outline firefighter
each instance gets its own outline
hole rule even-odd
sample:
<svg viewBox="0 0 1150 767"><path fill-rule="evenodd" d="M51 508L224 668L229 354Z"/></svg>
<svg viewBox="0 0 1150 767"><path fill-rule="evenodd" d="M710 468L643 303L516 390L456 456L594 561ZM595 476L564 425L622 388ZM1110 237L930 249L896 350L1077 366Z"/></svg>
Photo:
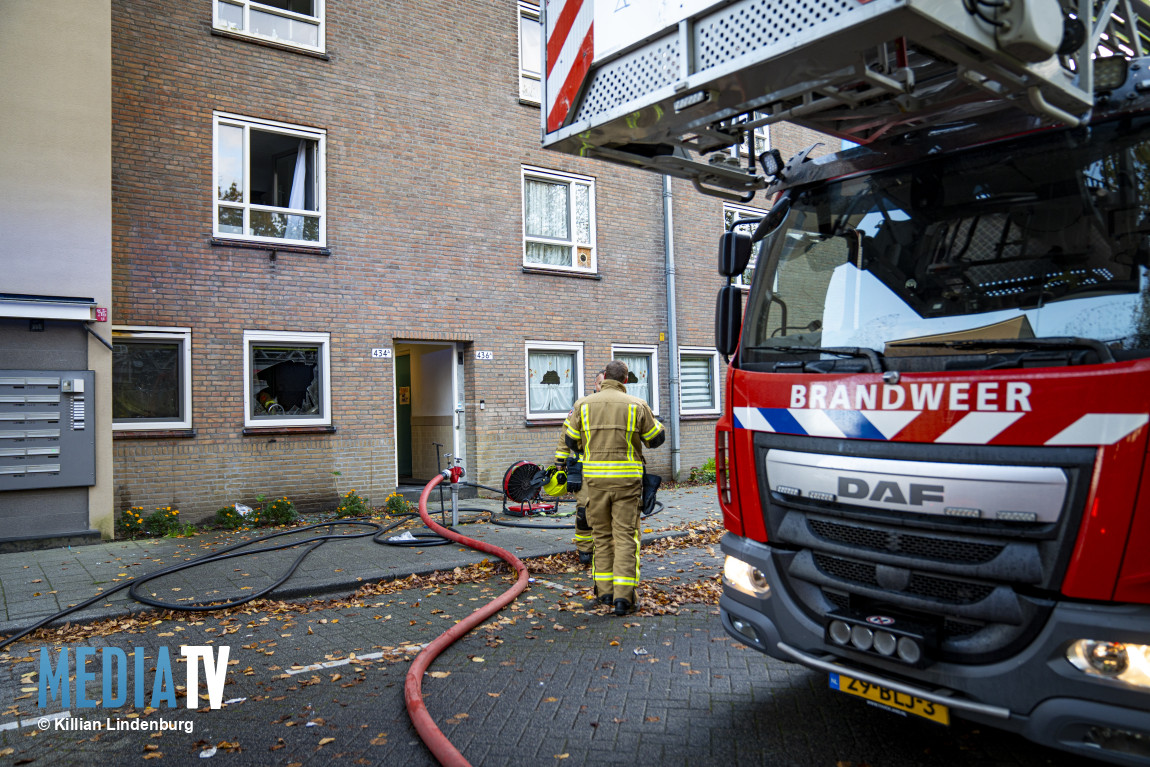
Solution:
<svg viewBox="0 0 1150 767"><path fill-rule="evenodd" d="M586 566L591 564L593 555L593 542L592 531L587 521L586 512L587 503L585 484L575 493L576 499L575 531L574 541L578 554L579 564ZM566 469L568 458L573 455L573 451L566 444L566 433L560 435L559 442L555 454L555 463L558 468ZM594 387L596 393L600 392L605 373L601 370L596 377ZM580 460L580 455L575 453L576 460Z"/></svg>
<svg viewBox="0 0 1150 767"><path fill-rule="evenodd" d="M640 513L644 465L643 445L656 449L665 439L665 431L645 401L626 393L627 366L614 359L606 365L601 391L578 400L563 423L565 447L583 454L583 485L587 506L586 516L591 528L594 543L592 569L596 597L602 604L613 605L615 615L622 616L639 609L636 590L639 580Z"/></svg>

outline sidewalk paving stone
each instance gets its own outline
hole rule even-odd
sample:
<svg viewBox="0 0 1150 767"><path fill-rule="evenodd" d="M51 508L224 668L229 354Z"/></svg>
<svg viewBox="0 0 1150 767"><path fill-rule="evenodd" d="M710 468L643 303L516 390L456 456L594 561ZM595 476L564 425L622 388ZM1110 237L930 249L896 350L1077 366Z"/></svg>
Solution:
<svg viewBox="0 0 1150 767"><path fill-rule="evenodd" d="M90 545L0 554L0 636L11 634L71 606L93 598L132 579L221 550L227 546L268 534L268 530L258 529L247 532L207 531L190 538L120 540ZM327 541L309 554L293 575L268 596L283 599L300 599L353 591L363 583L404 577L473 564L492 557L455 543L421 548L374 544L370 537ZM205 584L232 598L263 589L282 576L302 549L285 549L215 562L150 581L143 591L168 600L207 598ZM459 501L459 533L503 547L520 558L546 556L572 550L573 528L549 529L494 524L493 519L512 524L574 524L572 515L556 519L524 519L503 514L501 499L478 498ZM715 491L711 486L689 486L661 490L662 511L643 521L644 542L683 533L672 528L721 519ZM116 618L153 609L129 598L126 588L50 625ZM431 519L451 523L451 512L441 515L433 498ZM423 529L417 520L403 528ZM301 538L321 532L316 530L300 534ZM272 543L287 542L287 536Z"/></svg>

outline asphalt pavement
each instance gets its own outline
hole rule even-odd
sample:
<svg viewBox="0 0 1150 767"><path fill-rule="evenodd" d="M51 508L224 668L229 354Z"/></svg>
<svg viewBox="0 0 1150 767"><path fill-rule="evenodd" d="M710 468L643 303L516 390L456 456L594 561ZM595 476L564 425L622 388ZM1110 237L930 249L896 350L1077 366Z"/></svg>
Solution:
<svg viewBox="0 0 1150 767"><path fill-rule="evenodd" d="M498 545L529 561L533 581L513 604L440 654L422 680L423 699L435 724L472 765L628 765L632 767L778 765L801 767L1026 767L1079 765L1082 760L1031 744L1018 737L956 721L949 727L898 716L829 689L826 675L768 658L729 638L720 627L716 608L722 557L714 534L720 515L712 487L686 487L659 493L665 509L644 521L640 613L620 618L604 608L583 608L593 583L572 555L571 529L508 527L491 521L567 525L572 520L504 518L499 500L462 502L460 533ZM420 548L375 544L367 537L329 541L315 549L269 600L237 609L199 614L153 612L119 593L59 622L51 633L22 640L0 653L0 763L68 765L132 764L154 760L176 765L436 765L405 710L404 679L414 655L441 632L505 590L514 577L487 556L454 544ZM0 555L5 615L2 636L123 582L255 537L260 531L171 539L116 542L74 549ZM177 703L141 708L104 702L102 663L89 662L88 692L101 700L96 708L82 708L78 696L39 703L41 655L82 648L119 648L132 660L128 681L144 668L144 690L153 691L160 654L171 654ZM225 598L260 591L279 579L305 545L201 566L146 583L145 593L170 602ZM201 709L187 710L180 645L230 648L222 708L210 709L201 685Z"/></svg>

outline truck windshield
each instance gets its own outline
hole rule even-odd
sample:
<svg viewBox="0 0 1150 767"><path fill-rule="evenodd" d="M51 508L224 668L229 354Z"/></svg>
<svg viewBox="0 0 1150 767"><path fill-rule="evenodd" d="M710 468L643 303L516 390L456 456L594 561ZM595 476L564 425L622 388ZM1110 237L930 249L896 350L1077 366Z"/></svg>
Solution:
<svg viewBox="0 0 1150 767"><path fill-rule="evenodd" d="M794 204L784 224L763 243L745 317L740 359L745 363L766 362L788 353L779 346L871 349L883 355L926 358L950 355L976 341L984 354L987 340L1016 340L1002 349L1026 348L1025 339L1050 339L1028 346L1050 350L1054 339L1067 339L1067 348L1098 341L1125 356L1150 355L1150 303L1146 301L1150 250L1150 118L1124 119L1082 129L1058 131L925 159L909 165L795 190Z"/></svg>

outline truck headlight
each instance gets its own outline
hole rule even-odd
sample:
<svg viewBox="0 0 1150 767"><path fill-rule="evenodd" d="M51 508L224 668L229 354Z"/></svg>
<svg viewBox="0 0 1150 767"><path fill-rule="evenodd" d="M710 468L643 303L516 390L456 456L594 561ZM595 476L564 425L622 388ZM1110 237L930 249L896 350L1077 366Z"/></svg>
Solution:
<svg viewBox="0 0 1150 767"><path fill-rule="evenodd" d="M1150 689L1150 645L1134 644L1099 640L1083 639L1072 643L1067 650L1067 658L1072 665L1087 674L1117 680L1137 687Z"/></svg>
<svg viewBox="0 0 1150 767"><path fill-rule="evenodd" d="M724 581L733 588L750 596L758 598L765 598L770 596L770 585L765 576L760 570L743 561L728 555L725 560L724 571Z"/></svg>

